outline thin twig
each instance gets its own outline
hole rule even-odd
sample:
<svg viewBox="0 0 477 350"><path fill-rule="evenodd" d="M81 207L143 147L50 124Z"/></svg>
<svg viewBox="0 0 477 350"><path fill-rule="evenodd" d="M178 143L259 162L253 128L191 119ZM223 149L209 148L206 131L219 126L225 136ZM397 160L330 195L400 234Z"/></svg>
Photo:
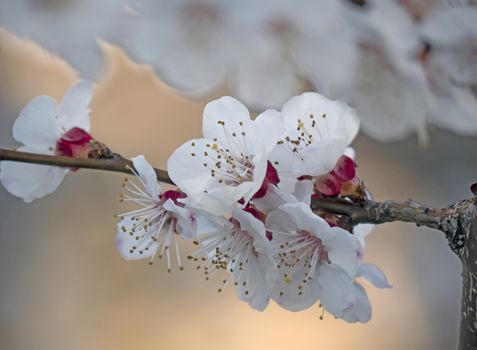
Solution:
<svg viewBox="0 0 477 350"><path fill-rule="evenodd" d="M4 149L0 149L0 161L12 161L46 165L73 168L81 168L117 172L121 173L132 174L130 168L134 168L132 162L115 153L113 159L96 159L76 158L52 155L47 155L30 153ZM173 184L166 171L158 169L154 169L156 173L158 181Z"/></svg>

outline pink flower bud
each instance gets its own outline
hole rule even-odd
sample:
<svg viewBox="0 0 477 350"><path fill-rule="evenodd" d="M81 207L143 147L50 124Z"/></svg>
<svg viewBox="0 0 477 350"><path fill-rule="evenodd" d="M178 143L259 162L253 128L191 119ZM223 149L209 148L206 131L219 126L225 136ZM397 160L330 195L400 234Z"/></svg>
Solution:
<svg viewBox="0 0 477 350"><path fill-rule="evenodd" d="M322 194L329 196L337 196L340 194L341 190L339 179L331 173L324 175L318 177L315 182L315 189Z"/></svg>
<svg viewBox="0 0 477 350"><path fill-rule="evenodd" d="M342 155L338 161L335 167L332 172L338 177L340 181L349 181L353 179L356 175L356 166L357 166L353 159L345 155Z"/></svg>
<svg viewBox="0 0 477 350"><path fill-rule="evenodd" d="M56 147L56 153L61 156L74 157L88 158L88 155L92 148L91 147L90 142L93 138L89 133L82 129L77 127L74 127L66 132L58 141Z"/></svg>

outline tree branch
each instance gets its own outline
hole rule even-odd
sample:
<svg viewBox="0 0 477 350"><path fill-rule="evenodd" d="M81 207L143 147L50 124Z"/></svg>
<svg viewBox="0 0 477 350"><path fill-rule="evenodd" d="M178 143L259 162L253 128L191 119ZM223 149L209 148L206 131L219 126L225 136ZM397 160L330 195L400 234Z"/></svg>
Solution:
<svg viewBox="0 0 477 350"><path fill-rule="evenodd" d="M406 202L386 201L382 202L368 201L361 203L353 203L344 199L336 198L314 198L311 206L313 210L322 210L331 213L349 216L353 224L364 223L380 224L388 222L400 221L414 223L419 226L425 226L436 229L442 230L442 222L444 215L444 209L429 208L411 200ZM75 158L51 155L36 154L16 151L12 150L0 149L0 161L13 161L71 168L82 168L116 172L128 174L132 174L133 163L118 154L113 154L112 159L97 159ZM158 181L170 184L174 184L165 170L155 169Z"/></svg>
<svg viewBox="0 0 477 350"><path fill-rule="evenodd" d="M0 161L12 161L46 165L73 168L80 168L100 170L129 174L133 174L130 169L134 168L133 163L118 154L114 154L111 159L76 158L52 155L47 155L30 153L4 149L0 149ZM156 173L158 181L171 184L173 183L166 171L158 169L154 169Z"/></svg>

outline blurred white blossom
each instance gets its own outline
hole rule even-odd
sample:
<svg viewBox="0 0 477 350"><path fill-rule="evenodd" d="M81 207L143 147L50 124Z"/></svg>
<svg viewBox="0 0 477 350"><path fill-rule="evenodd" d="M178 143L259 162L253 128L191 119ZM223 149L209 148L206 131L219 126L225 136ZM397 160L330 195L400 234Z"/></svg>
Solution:
<svg viewBox="0 0 477 350"><path fill-rule="evenodd" d="M110 0L104 1L8 0L0 3L0 25L34 41L67 60L86 77L98 76L103 61L97 39L123 46L136 62L152 66L159 77L178 92L192 98L213 93L225 86L251 109L277 108L292 96L305 90L313 89L330 97L341 99L357 109L362 119L362 131L381 142L395 141L416 132L425 143L429 125L435 125L466 136L477 134L475 78L477 74L475 48L475 27L476 9L474 0L368 0L360 2L348 0L337 1L287 0L258 2L249 0L234 2L219 0Z"/></svg>
<svg viewBox="0 0 477 350"><path fill-rule="evenodd" d="M121 37L126 29L127 19L123 0L103 0L99 1L91 0L1 0L0 5L0 26L12 31L25 38L35 41L50 52L59 56L68 62L86 78L96 78L103 68L103 56L98 40L103 40L114 43Z"/></svg>
<svg viewBox="0 0 477 350"><path fill-rule="evenodd" d="M430 83L437 101L432 114L437 125L463 135L472 135L477 133L477 100L475 90L477 83L477 23L477 7L453 7L441 6L435 8L426 18L422 26L422 34L423 38L429 46L429 52L426 56L425 65Z"/></svg>

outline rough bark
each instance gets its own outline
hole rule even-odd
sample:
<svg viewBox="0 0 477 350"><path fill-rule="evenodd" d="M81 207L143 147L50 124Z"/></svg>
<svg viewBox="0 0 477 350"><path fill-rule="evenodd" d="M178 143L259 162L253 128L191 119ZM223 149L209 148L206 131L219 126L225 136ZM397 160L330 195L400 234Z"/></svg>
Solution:
<svg viewBox="0 0 477 350"><path fill-rule="evenodd" d="M443 226L443 230L447 235L451 248L459 257L462 262L462 293L461 316L459 341L458 350L473 350L477 349L477 197L474 198L458 203L452 206L447 210L445 222Z"/></svg>

